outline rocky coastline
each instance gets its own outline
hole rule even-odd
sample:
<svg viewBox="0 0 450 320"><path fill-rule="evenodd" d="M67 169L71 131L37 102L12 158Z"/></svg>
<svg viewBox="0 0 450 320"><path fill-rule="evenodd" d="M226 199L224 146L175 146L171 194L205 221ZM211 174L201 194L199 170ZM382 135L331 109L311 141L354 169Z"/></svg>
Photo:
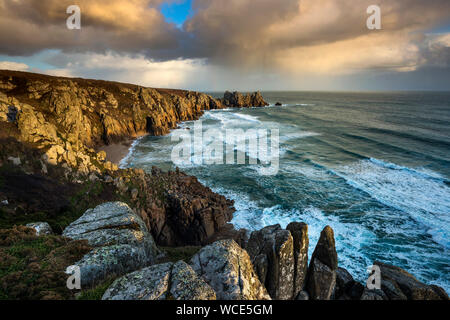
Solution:
<svg viewBox="0 0 450 320"><path fill-rule="evenodd" d="M258 231L236 230L229 224L234 212L233 202L203 186L196 178L179 171L164 172L155 167L149 173L139 169L120 169L117 164L127 151L132 140L144 135L165 135L183 121L199 119L206 110L268 106L259 92L244 95L237 92L226 92L221 100L202 93L179 90L145 88L141 86L96 80L62 78L0 69L0 258L9 271L0 273L0 299L61 299L86 298L86 292L96 292L95 297L107 300L141 299L224 300L449 300L445 290L437 286L424 284L402 269L377 262L373 263L381 269L381 289L373 290L358 282L344 269L339 267L333 231L329 226L324 229L309 261L308 225L296 221L283 230L278 224ZM80 266L83 291L69 292L65 287L65 266ZM30 287L24 286L28 273L39 274ZM10 253L25 250L20 256L22 267L16 270L11 268L20 257ZM42 244L45 249L34 253L36 243ZM55 281L42 281L50 277Z"/></svg>

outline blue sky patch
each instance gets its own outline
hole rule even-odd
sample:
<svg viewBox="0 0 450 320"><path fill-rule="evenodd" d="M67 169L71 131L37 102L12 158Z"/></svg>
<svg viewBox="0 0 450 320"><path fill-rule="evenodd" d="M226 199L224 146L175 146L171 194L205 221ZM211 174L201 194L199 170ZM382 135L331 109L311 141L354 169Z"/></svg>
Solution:
<svg viewBox="0 0 450 320"><path fill-rule="evenodd" d="M186 21L188 17L191 12L192 4L192 0L182 0L171 3L166 3L162 4L160 8L162 13L168 22L174 23L178 26L180 26Z"/></svg>

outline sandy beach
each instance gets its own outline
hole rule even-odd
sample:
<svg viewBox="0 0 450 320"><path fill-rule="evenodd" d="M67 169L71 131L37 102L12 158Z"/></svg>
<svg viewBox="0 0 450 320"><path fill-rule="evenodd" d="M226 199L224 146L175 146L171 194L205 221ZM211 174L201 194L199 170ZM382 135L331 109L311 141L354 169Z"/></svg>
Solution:
<svg viewBox="0 0 450 320"><path fill-rule="evenodd" d="M124 159L128 153L132 144L135 140L134 139L130 139L125 141L108 145L103 146L99 148L98 148L97 152L101 151L105 151L106 153L106 160L116 164L118 165L122 159Z"/></svg>

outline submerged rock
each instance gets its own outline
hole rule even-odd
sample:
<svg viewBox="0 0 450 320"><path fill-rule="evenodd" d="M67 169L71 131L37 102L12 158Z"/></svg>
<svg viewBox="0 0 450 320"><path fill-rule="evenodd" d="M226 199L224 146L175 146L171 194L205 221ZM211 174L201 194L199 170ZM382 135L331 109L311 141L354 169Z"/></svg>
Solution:
<svg viewBox="0 0 450 320"><path fill-rule="evenodd" d="M25 226L31 228L35 229L36 233L36 235L40 236L41 235L49 235L53 234L53 231L50 225L46 222L38 222L34 223L30 223Z"/></svg>
<svg viewBox="0 0 450 320"><path fill-rule="evenodd" d="M307 290L312 300L330 300L334 291L336 283L336 273L338 265L337 254L335 246L334 233L331 227L327 226L322 232L311 259L308 271L307 282Z"/></svg>
<svg viewBox="0 0 450 320"><path fill-rule="evenodd" d="M87 240L91 246L96 247L75 264L81 268L81 281L82 285L92 285L112 274L119 275L145 267L155 262L156 258L160 253L155 244L152 237L141 218L134 213L125 203L114 202L103 204L93 209L87 210L85 214L66 228L63 233L64 236L77 240Z"/></svg>
<svg viewBox="0 0 450 320"><path fill-rule="evenodd" d="M238 246L236 242L232 240L221 240L203 248L191 259L191 266L200 277L213 288L217 295L217 298L223 300L268 300L270 297L255 272L249 256L247 252Z"/></svg>
<svg viewBox="0 0 450 320"><path fill-rule="evenodd" d="M185 300L216 300L216 295L212 288L202 280L196 274L189 265L182 261L175 263L168 263L156 265L128 274L118 279L107 289L101 300L164 300L168 299Z"/></svg>

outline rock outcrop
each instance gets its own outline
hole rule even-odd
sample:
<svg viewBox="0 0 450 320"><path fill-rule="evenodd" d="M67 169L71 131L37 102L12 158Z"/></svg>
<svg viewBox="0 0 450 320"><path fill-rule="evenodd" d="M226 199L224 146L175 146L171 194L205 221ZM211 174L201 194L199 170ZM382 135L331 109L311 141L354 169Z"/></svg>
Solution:
<svg viewBox="0 0 450 320"><path fill-rule="evenodd" d="M252 260L260 280L266 287L272 299L279 300L287 300L292 299L294 292L295 267L294 246L294 241L291 233L287 230L281 229L280 225L274 225L252 233L249 240L246 248Z"/></svg>
<svg viewBox="0 0 450 320"><path fill-rule="evenodd" d="M113 203L106 203L88 211L80 218L68 226L64 231L63 236L76 240L86 240L94 249L75 264L80 267L81 275L81 282L82 286L91 286L112 275L121 275L147 266L155 262L157 257L160 253L155 244L142 219L131 210L128 205L118 202Z"/></svg>
<svg viewBox="0 0 450 320"><path fill-rule="evenodd" d="M225 91L224 98L220 101L227 107L263 107L269 105L263 98L260 92L253 93L244 95L238 92L233 92Z"/></svg>
<svg viewBox="0 0 450 320"><path fill-rule="evenodd" d="M32 223L26 224L26 228L27 227L34 229L36 231L36 235L49 235L53 234L53 231L50 225L46 222L35 222L37 223Z"/></svg>
<svg viewBox="0 0 450 320"><path fill-rule="evenodd" d="M169 263L154 265L126 275L114 281L104 294L101 300L166 300L170 299L181 300L216 300L216 295L212 288L199 278L189 265L182 261L175 263Z"/></svg>
<svg viewBox="0 0 450 320"><path fill-rule="evenodd" d="M28 175L50 176L58 180L62 177L71 183L81 184L90 183L100 184L102 189L110 188L115 196L108 196L109 200L127 199L128 204L143 218L148 228L158 243L170 246L182 244L200 245L231 220L233 211L232 202L204 187L194 178L178 173L170 175L156 171L150 174L139 170L120 170L117 165L105 160L105 153L96 151L103 145L126 140L147 134L162 135L177 127L178 122L197 119L207 110L229 107L258 106L267 105L259 93L242 96L236 93L237 99L225 99L227 104L206 94L190 91L146 88L135 85L104 81L62 78L22 72L0 70L0 139L7 137L9 141L3 140L0 152L0 165L11 162L24 169ZM7 145L12 142L22 144L35 151L32 157L20 153L16 147L9 151ZM21 200L28 203L27 196ZM12 202L11 207L18 205Z"/></svg>
<svg viewBox="0 0 450 320"><path fill-rule="evenodd" d="M336 271L336 284L333 295L333 300L359 300L363 294L364 290L365 289L363 285L353 279L352 275L345 269L339 267Z"/></svg>
<svg viewBox="0 0 450 320"><path fill-rule="evenodd" d="M448 300L449 298L445 290L437 286L429 286L418 280L413 276L404 270L398 267L389 265L379 262L374 262L374 265L379 267L381 272L381 289L389 300Z"/></svg>
<svg viewBox="0 0 450 320"><path fill-rule="evenodd" d="M320 237L312 256L308 271L307 280L307 290L311 299L314 300L330 300L336 285L336 273L338 266L337 253L335 247L334 231L327 225L321 233Z"/></svg>
<svg viewBox="0 0 450 320"><path fill-rule="evenodd" d="M213 288L217 295L217 299L224 300L266 300L270 298L255 272L248 253L240 247L232 240L221 240L203 248L191 259L191 266L200 277Z"/></svg>
<svg viewBox="0 0 450 320"><path fill-rule="evenodd" d="M308 226L304 223L297 222L293 222L288 225L286 229L290 231L293 238L294 248L294 290L293 296L294 298L304 289L305 285L306 278L308 266L308 251L309 243L308 230Z"/></svg>

